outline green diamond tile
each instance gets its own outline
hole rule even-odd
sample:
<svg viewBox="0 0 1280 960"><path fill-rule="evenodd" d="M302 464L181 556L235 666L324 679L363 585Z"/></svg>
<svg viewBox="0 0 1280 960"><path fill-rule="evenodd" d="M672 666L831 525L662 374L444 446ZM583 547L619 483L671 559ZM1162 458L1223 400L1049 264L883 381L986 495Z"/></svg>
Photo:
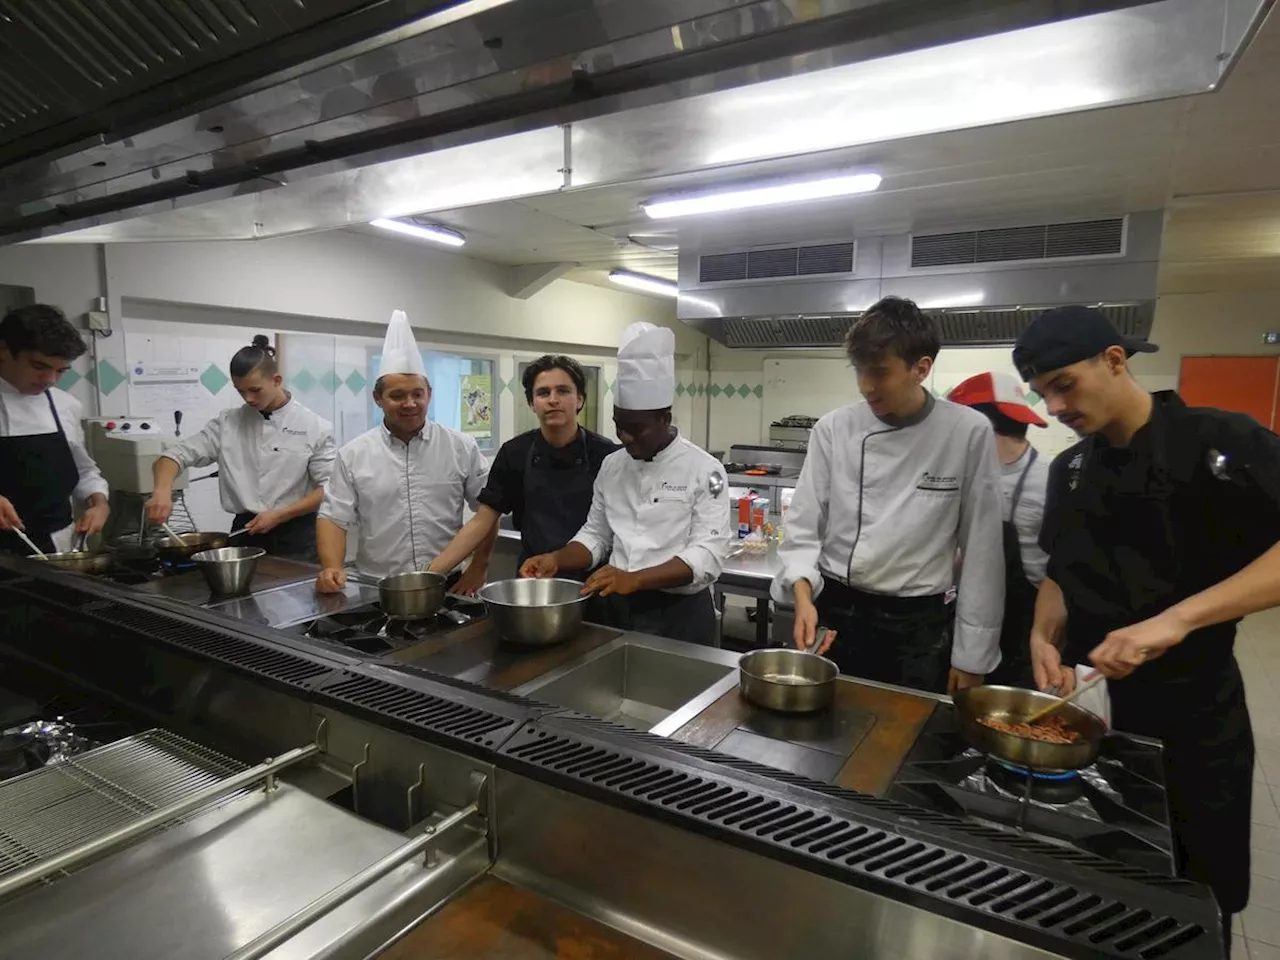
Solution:
<svg viewBox="0 0 1280 960"><path fill-rule="evenodd" d="M319 379L320 385L331 395L335 393L341 384L341 380L333 369L329 369L322 374Z"/></svg>
<svg viewBox="0 0 1280 960"><path fill-rule="evenodd" d="M1038 405L1041 402L1042 398L1039 394L1034 391L1028 391L1026 397L1029 404L1034 407Z"/></svg>
<svg viewBox="0 0 1280 960"><path fill-rule="evenodd" d="M315 388L317 381L315 377L307 370L303 369L292 378L292 386L296 389L302 392L308 392Z"/></svg>
<svg viewBox="0 0 1280 960"><path fill-rule="evenodd" d="M757 385L753 388L752 393L758 398L763 398L763 385Z"/></svg>
<svg viewBox="0 0 1280 960"><path fill-rule="evenodd" d="M675 388L675 392L677 396L682 396L686 393L685 386L681 383L677 383Z"/></svg>
<svg viewBox="0 0 1280 960"><path fill-rule="evenodd" d="M215 395L221 392L230 381L228 376L218 365L210 364L200 376L199 381L210 393Z"/></svg>
<svg viewBox="0 0 1280 960"><path fill-rule="evenodd" d="M737 392L740 397L745 399L747 397L752 393L751 388L744 384L745 385L740 385Z"/></svg>
<svg viewBox="0 0 1280 960"><path fill-rule="evenodd" d="M607 380L604 386L604 390L606 394L610 394L613 392L614 386L613 382Z"/></svg>
<svg viewBox="0 0 1280 960"><path fill-rule="evenodd" d="M715 384L711 384L708 388L707 392L713 397L718 397L722 391L720 387Z"/></svg>
<svg viewBox="0 0 1280 960"><path fill-rule="evenodd" d="M64 391L69 391L83 378L81 374L76 371L72 368L68 368L59 378L56 384L56 387Z"/></svg>
<svg viewBox="0 0 1280 960"><path fill-rule="evenodd" d="M708 392L707 385L703 384L699 384L698 387L698 392L697 390L699 396L705 396Z"/></svg>
<svg viewBox="0 0 1280 960"><path fill-rule="evenodd" d="M361 393L367 384L366 378L358 371L353 371L345 380L346 385L351 392L357 394Z"/></svg>
<svg viewBox="0 0 1280 960"><path fill-rule="evenodd" d="M736 392L736 387L732 384L728 384L720 388L723 393L726 397L732 397Z"/></svg>
<svg viewBox="0 0 1280 960"><path fill-rule="evenodd" d="M108 360L102 359L97 365L97 381L102 394L109 395L126 380L126 376Z"/></svg>

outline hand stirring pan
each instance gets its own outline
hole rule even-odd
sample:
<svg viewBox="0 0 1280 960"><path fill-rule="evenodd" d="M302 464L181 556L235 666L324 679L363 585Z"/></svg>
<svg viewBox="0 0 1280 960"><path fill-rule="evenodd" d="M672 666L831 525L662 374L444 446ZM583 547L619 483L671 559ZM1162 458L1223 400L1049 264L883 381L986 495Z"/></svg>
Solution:
<svg viewBox="0 0 1280 960"><path fill-rule="evenodd" d="M1035 723L1062 706L1075 700L1082 694L1104 680L1105 676L1096 670L1091 677L1084 683L1078 686L1068 695L1032 712L1022 722L1029 725Z"/></svg>

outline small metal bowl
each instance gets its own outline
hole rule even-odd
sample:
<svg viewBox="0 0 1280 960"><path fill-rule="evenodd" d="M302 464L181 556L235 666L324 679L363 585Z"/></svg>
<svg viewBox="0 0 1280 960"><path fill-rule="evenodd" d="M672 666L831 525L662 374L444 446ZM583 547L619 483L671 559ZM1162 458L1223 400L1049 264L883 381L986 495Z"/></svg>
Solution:
<svg viewBox="0 0 1280 960"><path fill-rule="evenodd" d="M248 592L258 562L266 553L265 549L248 547L223 547L194 553L191 559L204 576L214 596L237 596Z"/></svg>

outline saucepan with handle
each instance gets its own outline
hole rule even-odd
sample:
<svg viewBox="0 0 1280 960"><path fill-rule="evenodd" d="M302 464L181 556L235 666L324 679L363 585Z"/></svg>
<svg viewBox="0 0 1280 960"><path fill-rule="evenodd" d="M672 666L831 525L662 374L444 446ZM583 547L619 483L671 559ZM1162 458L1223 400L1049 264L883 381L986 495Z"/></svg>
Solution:
<svg viewBox="0 0 1280 960"><path fill-rule="evenodd" d="M839 670L834 662L816 653L826 631L819 631L810 649L774 648L756 650L743 655L739 662L739 685L742 696L754 705L783 713L811 713L828 708L833 702Z"/></svg>
<svg viewBox="0 0 1280 960"><path fill-rule="evenodd" d="M957 722L966 741L976 749L1008 764L1040 772L1066 772L1090 766L1097 758L1107 726L1101 718L1071 702L1062 703L1056 696L1027 689L997 685L982 685L958 691L952 696ZM1060 717L1059 726L1073 740L1061 743L1021 736L988 726L984 720L1013 725L1023 723L1038 710L1053 704L1058 704L1051 716Z"/></svg>

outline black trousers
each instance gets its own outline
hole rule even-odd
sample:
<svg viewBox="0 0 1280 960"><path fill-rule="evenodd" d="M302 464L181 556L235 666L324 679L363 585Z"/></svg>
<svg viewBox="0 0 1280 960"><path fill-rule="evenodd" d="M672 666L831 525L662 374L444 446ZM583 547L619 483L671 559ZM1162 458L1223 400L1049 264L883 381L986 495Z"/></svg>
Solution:
<svg viewBox="0 0 1280 960"><path fill-rule="evenodd" d="M270 555L301 562L318 563L315 538L316 514L307 514L282 523L267 533L262 535L244 534L231 541L232 545L262 548ZM232 523L232 532L243 528L255 517L254 513L237 514Z"/></svg>
<svg viewBox="0 0 1280 960"><path fill-rule="evenodd" d="M589 619L595 615L600 623L621 630L633 631L696 644L711 646L717 645L717 621L710 590L703 590L693 595L668 593L661 591L645 591L626 596L613 595L596 599L595 609L588 608L587 615Z"/></svg>
<svg viewBox="0 0 1280 960"><path fill-rule="evenodd" d="M867 593L824 576L824 588L816 602L820 624L837 632L837 637L827 654L847 675L945 694L950 668L952 639L951 610L942 595L919 597L894 597Z"/></svg>

